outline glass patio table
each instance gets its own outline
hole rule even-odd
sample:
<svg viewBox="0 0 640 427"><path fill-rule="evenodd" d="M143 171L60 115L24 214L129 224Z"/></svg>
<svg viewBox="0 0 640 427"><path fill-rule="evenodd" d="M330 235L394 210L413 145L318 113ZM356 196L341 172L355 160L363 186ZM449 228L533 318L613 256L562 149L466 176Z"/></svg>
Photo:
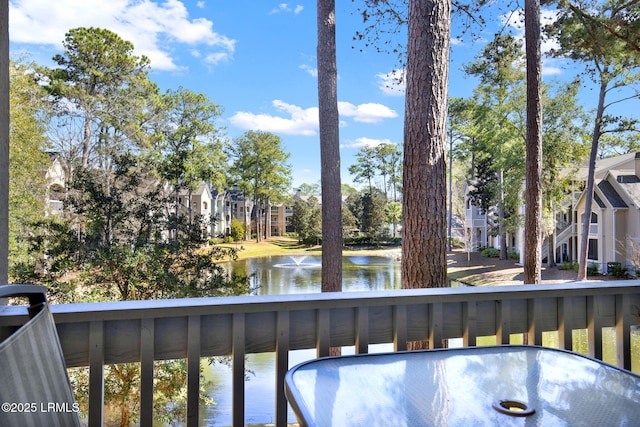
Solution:
<svg viewBox="0 0 640 427"><path fill-rule="evenodd" d="M567 351L534 346L514 346L510 345L361 355L322 358L302 363L288 371L285 381L285 393L301 426L408 426L635 426L640 425L640 376L591 358Z"/></svg>

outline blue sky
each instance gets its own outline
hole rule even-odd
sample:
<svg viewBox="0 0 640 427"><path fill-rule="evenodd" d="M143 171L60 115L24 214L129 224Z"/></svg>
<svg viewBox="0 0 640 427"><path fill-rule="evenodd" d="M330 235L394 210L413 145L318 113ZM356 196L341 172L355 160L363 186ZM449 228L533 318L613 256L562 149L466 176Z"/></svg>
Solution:
<svg viewBox="0 0 640 427"><path fill-rule="evenodd" d="M248 130L264 130L280 135L286 151L290 153L294 188L303 183L320 183L320 158L317 111L316 44L316 1L301 0L293 3L280 3L276 1L160 0L10 0L10 35L12 54L17 56L26 51L38 63L52 66L50 58L61 51L65 33L72 27L89 26L108 28L134 44L136 54L143 54L151 58L151 77L163 90L180 86L205 94L225 111L219 122L231 139ZM353 1L337 1L338 96L339 100L342 178L343 183L353 184L347 170L358 150L365 145L375 145L381 142L398 143L402 141L404 100L402 88L389 87L389 78L397 66L396 57L371 50L360 51L365 45L352 41L354 33L363 27ZM469 62L495 31L486 30L477 41L454 42L452 50L450 96L466 97L471 95L476 82L462 74L459 67ZM556 63L546 61L545 76L561 75Z"/></svg>

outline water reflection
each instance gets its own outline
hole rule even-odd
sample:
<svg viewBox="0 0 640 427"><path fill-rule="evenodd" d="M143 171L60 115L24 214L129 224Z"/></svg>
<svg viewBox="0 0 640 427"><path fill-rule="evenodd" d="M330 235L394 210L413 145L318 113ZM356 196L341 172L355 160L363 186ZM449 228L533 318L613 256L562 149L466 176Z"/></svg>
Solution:
<svg viewBox="0 0 640 427"><path fill-rule="evenodd" d="M250 276L251 286L256 295L289 294L321 292L321 256L292 257L288 256L270 256L244 260L228 263L223 266L228 272ZM392 258L368 256L348 256L343 258L343 291L387 290L400 288L400 262Z"/></svg>

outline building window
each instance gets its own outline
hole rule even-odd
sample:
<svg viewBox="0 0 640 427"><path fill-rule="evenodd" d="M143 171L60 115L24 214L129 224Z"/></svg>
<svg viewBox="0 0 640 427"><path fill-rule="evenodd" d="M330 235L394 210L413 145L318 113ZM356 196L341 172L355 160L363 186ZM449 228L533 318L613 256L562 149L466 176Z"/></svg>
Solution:
<svg viewBox="0 0 640 427"><path fill-rule="evenodd" d="M597 214L592 212L589 230L590 235L597 235L598 233L598 216Z"/></svg>
<svg viewBox="0 0 640 427"><path fill-rule="evenodd" d="M61 185L55 184L49 187L49 199L51 200L60 201L64 200L65 195L65 191L63 187Z"/></svg>
<svg viewBox="0 0 640 427"><path fill-rule="evenodd" d="M598 260L598 240L596 239L589 239L588 246L588 259L593 260Z"/></svg>
<svg viewBox="0 0 640 427"><path fill-rule="evenodd" d="M208 210L208 205L206 201L204 201L203 204L203 210L206 210L204 211Z"/></svg>

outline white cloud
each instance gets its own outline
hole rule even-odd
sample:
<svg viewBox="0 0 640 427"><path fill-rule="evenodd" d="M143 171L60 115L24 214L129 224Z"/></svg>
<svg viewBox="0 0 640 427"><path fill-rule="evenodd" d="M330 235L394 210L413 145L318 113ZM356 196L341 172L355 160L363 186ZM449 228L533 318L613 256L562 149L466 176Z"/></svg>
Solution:
<svg viewBox="0 0 640 427"><path fill-rule="evenodd" d="M256 114L248 112L239 112L233 115L229 120L235 126L242 129L250 130L256 130L293 135L313 136L317 134L319 115L317 106L305 109L279 100L274 100L272 103L276 109L285 114L286 117L278 116L270 114Z"/></svg>
<svg viewBox="0 0 640 427"><path fill-rule="evenodd" d="M340 115L348 117L352 117L354 121L364 123L379 123L388 118L395 118L399 115L395 111L381 104L375 103L368 103L357 105L357 106L348 102L338 102L338 107Z"/></svg>
<svg viewBox="0 0 640 427"><path fill-rule="evenodd" d="M353 141L349 141L342 147L348 148L352 148L359 149L365 147L375 147L381 144L395 144L391 140L387 139L376 139L364 137L360 137Z"/></svg>
<svg viewBox="0 0 640 427"><path fill-rule="evenodd" d="M215 53L212 53L205 56L204 61L206 63L210 65L215 65L221 62L228 60L230 57L229 53L223 52L219 52Z"/></svg>
<svg viewBox="0 0 640 427"><path fill-rule="evenodd" d="M271 10L270 14L285 13L291 13L298 14L305 8L301 5L297 5L293 8L286 3L281 3L275 8Z"/></svg>
<svg viewBox="0 0 640 427"><path fill-rule="evenodd" d="M317 68L304 64L302 65L300 65L299 68L305 71L310 75L317 78L318 74L318 72Z"/></svg>
<svg viewBox="0 0 640 427"><path fill-rule="evenodd" d="M215 57L230 58L233 54L236 41L213 31L213 22L203 18L190 19L187 9L181 0L167 0L163 2L148 0L131 1L127 0L57 0L53 2L49 0L10 0L10 41L20 43L53 45L60 49L65 35L70 28L83 27L94 27L107 28L135 45L135 54L149 56L153 68L159 70L175 70L180 68L172 56L172 47L183 45L205 51L200 55L204 58Z"/></svg>
<svg viewBox="0 0 640 427"><path fill-rule="evenodd" d="M404 77L405 71L396 69L386 74L380 73L375 75L378 81L378 87L380 91L384 94L388 96L403 96L405 92L406 88Z"/></svg>
<svg viewBox="0 0 640 427"><path fill-rule="evenodd" d="M203 1L198 1L196 5L197 5L197 7L201 9L205 8L205 2Z"/></svg>
<svg viewBox="0 0 640 427"><path fill-rule="evenodd" d="M250 130L257 130L292 135L313 136L317 134L319 123L319 111L318 107L303 108L280 100L275 100L271 103L281 114L262 113L258 114L244 111L235 113L229 120L231 124L241 129ZM378 123L385 119L397 117L397 113L384 105L371 103L356 105L346 102L338 102L340 116L349 117L358 122L365 123ZM340 127L346 126L346 122L341 120Z"/></svg>

